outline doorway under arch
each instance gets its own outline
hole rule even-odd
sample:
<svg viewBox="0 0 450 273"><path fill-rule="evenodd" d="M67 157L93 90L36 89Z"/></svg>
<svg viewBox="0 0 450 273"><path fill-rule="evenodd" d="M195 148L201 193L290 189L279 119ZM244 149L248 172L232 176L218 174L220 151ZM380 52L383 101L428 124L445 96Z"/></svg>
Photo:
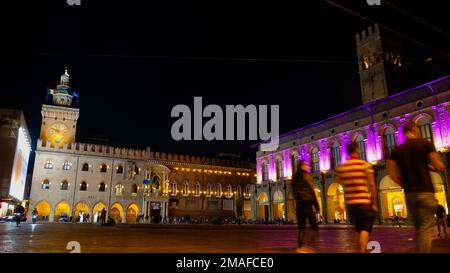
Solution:
<svg viewBox="0 0 450 273"><path fill-rule="evenodd" d="M69 203L66 201L60 201L55 207L54 221L57 222L59 222L61 217L61 220L65 218L66 220L65 221L71 216L70 213L71 211ZM65 214L65 217L64 216Z"/></svg>
<svg viewBox="0 0 450 273"><path fill-rule="evenodd" d="M110 211L108 216L115 220L116 223L122 223L123 215L123 206L119 203L114 203L111 207Z"/></svg>
<svg viewBox="0 0 450 273"><path fill-rule="evenodd" d="M101 214L101 212L103 209L104 207L106 210L106 205L104 203L100 202L99 202L93 207L92 212L92 219L93 223L95 223L99 222Z"/></svg>
<svg viewBox="0 0 450 273"><path fill-rule="evenodd" d="M43 200L36 204L35 207L37 209L38 213L38 221L48 221L51 213L51 207L49 203L47 201Z"/></svg>
<svg viewBox="0 0 450 273"><path fill-rule="evenodd" d="M327 217L328 223L344 223L347 221L347 217L348 213L347 214L344 196L344 189L340 184L336 183L332 183L328 188L327 193Z"/></svg>
<svg viewBox="0 0 450 273"><path fill-rule="evenodd" d="M128 206L126 214L126 223L136 223L137 216L139 212L139 209L137 205L133 203Z"/></svg>
<svg viewBox="0 0 450 273"><path fill-rule="evenodd" d="M87 202L83 201L79 202L75 205L75 211L73 217L75 217L77 223L78 222L82 222L83 220L81 217L87 215L89 212L89 206ZM80 218L77 217L79 217L80 215Z"/></svg>
<svg viewBox="0 0 450 273"><path fill-rule="evenodd" d="M380 208L381 220L384 222L388 221L394 217L394 216L398 216L402 218L407 218L407 212L404 192L402 188L398 184L393 181L389 175L385 175L381 180L379 186L379 192Z"/></svg>
<svg viewBox="0 0 450 273"><path fill-rule="evenodd" d="M263 192L258 196L258 212L257 217L260 218L268 220L269 216L269 211L268 198L267 194Z"/></svg>

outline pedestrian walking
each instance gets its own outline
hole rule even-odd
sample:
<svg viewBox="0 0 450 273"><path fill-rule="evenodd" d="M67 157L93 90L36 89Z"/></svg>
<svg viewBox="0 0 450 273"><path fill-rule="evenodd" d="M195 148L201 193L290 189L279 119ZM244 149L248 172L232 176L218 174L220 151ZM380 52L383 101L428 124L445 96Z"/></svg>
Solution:
<svg viewBox="0 0 450 273"><path fill-rule="evenodd" d="M101 221L101 225L104 225L106 220L106 210L107 209L103 208L100 215Z"/></svg>
<svg viewBox="0 0 450 273"><path fill-rule="evenodd" d="M436 212L436 220L438 232L438 237L441 237L441 226L442 226L444 235L442 235L442 237L448 238L447 232L446 229L447 226L446 221L446 213L445 208L441 205L439 203L437 199L436 200L437 207Z"/></svg>
<svg viewBox="0 0 450 273"><path fill-rule="evenodd" d="M419 139L420 134L417 126L414 121L410 120L404 124L403 132L406 138L405 142L393 150L391 158L388 161L388 173L392 179L404 189L408 212L411 213L416 230L416 252L431 252L433 234L434 218L436 207L434 192L434 187L431 180L430 171L435 171L440 172L444 171L445 167L433 144L425 139Z"/></svg>
<svg viewBox="0 0 450 273"><path fill-rule="evenodd" d="M297 171L294 175L292 182L293 187L295 194L296 208L296 212L298 227L298 247L300 248L305 245L305 231L306 225L307 219L313 230L318 230L318 226L317 222L316 213L320 211L319 205L317 199L314 188L313 180L308 172L308 167L305 160L299 160Z"/></svg>
<svg viewBox="0 0 450 273"><path fill-rule="evenodd" d="M347 152L350 157L345 163L336 167L335 172L335 181L343 186L346 205L347 205L357 233L359 238L359 252L364 254L367 250L367 246L371 232L372 232L373 223L378 211L377 204L377 193L375 187L375 182L374 171L370 163L360 159L360 152L359 143L353 142L347 146Z"/></svg>

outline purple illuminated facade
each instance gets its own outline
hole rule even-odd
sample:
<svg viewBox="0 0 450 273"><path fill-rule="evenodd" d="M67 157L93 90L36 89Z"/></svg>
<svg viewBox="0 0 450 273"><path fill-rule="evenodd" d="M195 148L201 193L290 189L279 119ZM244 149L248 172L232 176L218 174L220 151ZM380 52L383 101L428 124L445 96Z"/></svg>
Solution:
<svg viewBox="0 0 450 273"><path fill-rule="evenodd" d="M257 151L257 184L253 190L255 218L262 217L263 211L270 214L263 216L272 219L282 218L289 221L295 221L295 214L293 210L293 194L290 184L293 171L293 159L309 161L311 168L314 163L312 152L314 148L318 148L319 170L313 173L317 191L322 207L322 218L330 223L338 212L330 213L328 207L333 206L340 198L333 193L340 191L333 185L332 152L333 146L339 145L340 163L345 162L348 157L344 148L351 142L359 139L363 139L366 160L373 164L376 169L377 179L377 184L380 190L391 191L399 187L386 180L386 161L389 145L398 145L404 142L405 138L402 132L403 126L406 120L413 119L419 126L423 138L431 140L446 162L447 152L450 148L450 75L391 96L386 97L335 116L285 134L280 136L280 146L278 150L273 152ZM448 199L448 176L446 171L441 177L443 194L442 201L447 207ZM388 199L386 204L379 204L384 212L386 218L392 215L394 205L398 208L399 204L390 204ZM276 177L276 163L281 159L283 163L283 177ZM282 206L275 207L273 202L275 193L284 197ZM263 164L268 164L268 180L263 180ZM394 132L392 137L387 136L387 132ZM259 198L263 192L267 199ZM263 210L261 205L270 207ZM396 140L391 144L387 141Z"/></svg>

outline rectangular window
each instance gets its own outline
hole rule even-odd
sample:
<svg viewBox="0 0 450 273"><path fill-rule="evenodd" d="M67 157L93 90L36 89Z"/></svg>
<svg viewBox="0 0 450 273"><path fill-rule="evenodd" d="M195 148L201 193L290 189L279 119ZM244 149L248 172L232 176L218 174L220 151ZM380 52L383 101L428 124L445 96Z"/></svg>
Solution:
<svg viewBox="0 0 450 273"><path fill-rule="evenodd" d="M358 143L360 151L360 159L365 161L367 160L366 158L366 154L365 145L364 141L360 141L356 142Z"/></svg>
<svg viewBox="0 0 450 273"><path fill-rule="evenodd" d="M333 147L332 150L332 167L333 169L339 165L341 161L340 154L340 147Z"/></svg>
<svg viewBox="0 0 450 273"><path fill-rule="evenodd" d="M396 147L395 134L393 133L389 134L385 134L383 137L384 155L385 158L390 158L390 156L393 150Z"/></svg>
<svg viewBox="0 0 450 273"><path fill-rule="evenodd" d="M268 166L267 164L263 164L263 180L265 181L269 179L268 170Z"/></svg>
<svg viewBox="0 0 450 273"><path fill-rule="evenodd" d="M312 168L311 172L318 172L319 170L319 163L318 152L312 152L311 155L311 168Z"/></svg>

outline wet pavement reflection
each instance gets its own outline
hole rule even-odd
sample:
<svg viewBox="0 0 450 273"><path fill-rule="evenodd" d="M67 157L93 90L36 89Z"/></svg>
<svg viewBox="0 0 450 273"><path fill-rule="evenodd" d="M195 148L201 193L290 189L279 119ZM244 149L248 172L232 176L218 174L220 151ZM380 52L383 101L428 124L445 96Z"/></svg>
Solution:
<svg viewBox="0 0 450 273"><path fill-rule="evenodd" d="M65 253L70 251L66 249L68 241L79 241L82 253L140 253L144 252L151 253L257 253L297 252L297 231L296 226L263 225L228 225L224 226L210 225L142 225L119 225L111 227L104 227L92 224L53 223L39 224L32 224L24 223L18 228L12 223L0 223L0 252L39 253ZM355 233L351 226L337 225L322 226L317 233L308 229L305 235L310 252L329 253L350 253L355 252ZM382 253L396 253L414 252L415 244L415 230L410 227L401 228L385 226L378 226L374 228L371 240L377 240L380 244ZM450 252L450 239L436 239L433 243L433 252Z"/></svg>

